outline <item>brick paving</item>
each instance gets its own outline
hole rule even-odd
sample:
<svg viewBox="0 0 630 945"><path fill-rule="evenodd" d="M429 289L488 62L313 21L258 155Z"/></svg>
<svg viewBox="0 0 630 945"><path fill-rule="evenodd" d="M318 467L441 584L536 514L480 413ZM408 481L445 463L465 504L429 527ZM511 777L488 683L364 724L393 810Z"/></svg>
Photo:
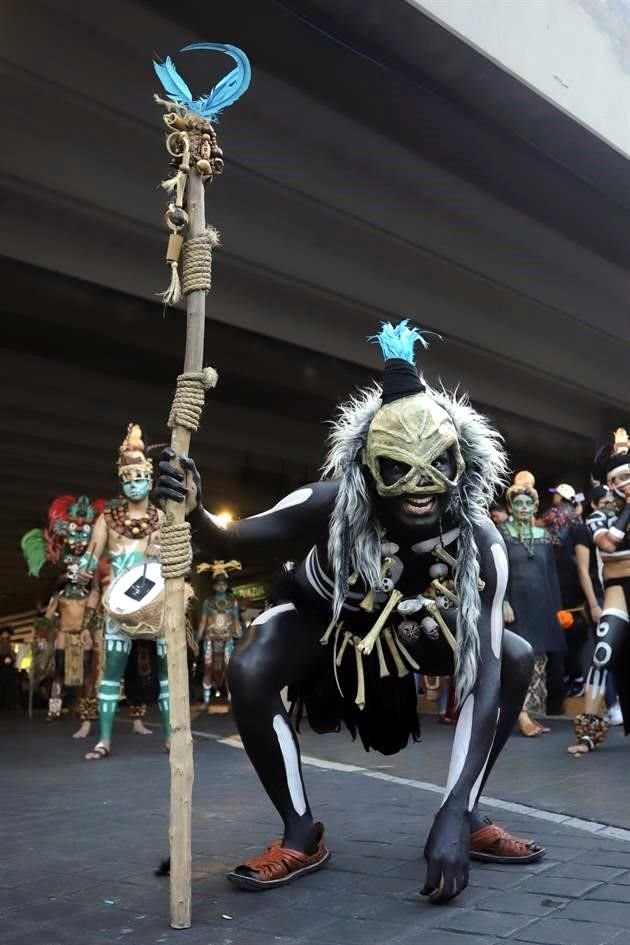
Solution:
<svg viewBox="0 0 630 945"><path fill-rule="evenodd" d="M4 808L0 876L0 942L15 945L171 945L417 945L424 937L433 945L496 945L503 941L559 945L630 945L630 844L553 822L505 812L499 820L520 835L535 836L549 851L543 862L525 867L472 865L471 885L451 906L430 906L418 893L424 874L421 850L439 799L436 794L408 784L366 776L364 771L331 770L309 765L306 774L313 808L326 824L332 859L328 868L287 888L260 894L235 891L224 878L225 870L259 852L278 831L278 817L266 800L243 752L212 738L196 739L193 835L193 929L177 933L168 926L168 882L152 875L167 846L168 764L157 732L149 739L131 735L127 725L118 724L112 758L92 765L81 760L85 745L71 740L71 720L54 725L0 717L0 790ZM363 754L343 736L303 736L306 753L335 761L343 760L404 777L440 781L451 732L429 724L422 743L394 760ZM584 794L581 812L570 780L594 777L587 761L568 761L558 752L568 733L568 726L556 738L558 749L541 774L539 761L554 740L539 748L514 737L489 793L504 798L498 789L528 746L529 764L521 768L515 790L523 801L529 779L538 806L545 807L545 777L555 804L558 781L564 776L571 791L571 815L593 817L591 799ZM627 777L629 749L620 741L599 785L601 810L616 810L615 824L626 826L618 794L627 797L622 778ZM230 719L202 718L193 726L214 736L234 731ZM615 763L616 778L608 778Z"/></svg>

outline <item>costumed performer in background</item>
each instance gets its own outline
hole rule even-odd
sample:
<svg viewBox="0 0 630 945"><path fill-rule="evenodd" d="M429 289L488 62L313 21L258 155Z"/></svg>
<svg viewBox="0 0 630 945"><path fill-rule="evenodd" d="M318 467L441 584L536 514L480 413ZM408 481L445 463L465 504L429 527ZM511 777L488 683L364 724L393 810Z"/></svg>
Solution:
<svg viewBox="0 0 630 945"><path fill-rule="evenodd" d="M204 667L203 684L203 701L209 713L228 712L229 695L226 676L228 664L234 648L235 641L241 638L243 631L238 600L230 590L228 572L232 570L241 570L241 562L233 561L216 561L209 564L203 563L197 567L197 572L202 573L209 570L212 574L213 594L204 600L198 630L198 640L203 648Z"/></svg>
<svg viewBox="0 0 630 945"><path fill-rule="evenodd" d="M117 467L122 497L110 501L96 523L89 545L81 563L81 570L85 578L91 579L100 556L106 553L110 562L112 580L129 571L132 567L159 556L159 533L161 512L149 501L152 478L152 463L145 455L141 428L135 424L130 424L120 449ZM86 760L103 760L110 754L113 725L120 696L120 685L132 647L132 640L117 620L107 613L104 631L104 667L98 694L100 738L93 750L87 753ZM156 640L160 694L158 700L167 746L170 736L169 697L165 639Z"/></svg>
<svg viewBox="0 0 630 945"><path fill-rule="evenodd" d="M557 614L561 609L561 595L551 540L547 530L534 524L539 501L533 475L526 470L516 474L513 484L506 491L506 502L511 518L499 526L505 542L509 563L509 578L504 609L505 622L530 644L535 654L533 672L518 720L520 731L525 736L530 737L549 732L549 728L532 719L530 713L545 714L547 699L546 679L545 674L548 654L552 652L565 653L566 644Z"/></svg>
<svg viewBox="0 0 630 945"><path fill-rule="evenodd" d="M282 561L309 550L276 593L272 606L255 619L230 661L228 676L234 714L246 752L284 823L284 835L260 856L234 869L227 877L242 888L268 889L283 885L322 867L329 857L322 824L314 821L302 776L298 741L280 696L283 687L299 688L315 731L338 731L342 720L370 747L391 755L419 736L413 671L455 676L460 711L444 797L424 849L428 872L422 892L438 903L454 898L467 886L470 855L492 862L533 862L545 852L533 843L512 837L478 813L479 793L521 710L534 663L530 645L503 627L502 607L508 572L504 542L486 513L506 470L498 435L465 400L428 387L414 366L413 347L423 336L404 322L395 327L385 323L376 338L386 360L382 384L362 391L342 407L333 429L324 480L296 490L264 513L221 527L221 520L204 510L199 475L191 459L180 456L186 475L172 465L173 451L162 454L157 496L185 501L195 541L206 554L251 556L263 546ZM442 611L427 591L433 587L459 605ZM431 578L435 563L445 565L441 578Z"/></svg>
<svg viewBox="0 0 630 945"><path fill-rule="evenodd" d="M62 713L64 691L71 688L79 688L78 712L82 724L72 737L83 738L89 735L92 721L97 717L95 690L98 673L99 651L99 632L98 609L100 598L100 588L91 584L87 586L80 580L79 564L87 549L95 522L104 507L104 500L90 501L87 496L64 495L53 500L48 511L47 530L35 529L23 536L21 544L31 575L38 576L46 559L60 572L60 586L50 599L43 619L39 621L39 634L45 624L49 627L54 639L54 673L47 717L49 722L58 719Z"/></svg>
<svg viewBox="0 0 630 945"><path fill-rule="evenodd" d="M595 647L586 683L584 712L574 719L577 741L567 749L577 757L590 752L605 740L609 728L603 710L608 674L612 671L618 692L625 733L630 735L630 463L630 451L626 431L620 428L616 432L611 454L604 465L607 484L614 498L613 504L593 511L586 522L601 556L603 567L604 600L601 616L597 626Z"/></svg>

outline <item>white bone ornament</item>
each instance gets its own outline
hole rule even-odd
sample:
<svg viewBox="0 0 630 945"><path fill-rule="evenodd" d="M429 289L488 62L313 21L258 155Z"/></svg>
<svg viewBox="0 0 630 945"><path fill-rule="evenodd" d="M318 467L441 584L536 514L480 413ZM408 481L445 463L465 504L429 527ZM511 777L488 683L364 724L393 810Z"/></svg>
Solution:
<svg viewBox="0 0 630 945"><path fill-rule="evenodd" d="M427 616L422 620L420 625L422 630L429 639L436 640L439 636L439 627L434 618Z"/></svg>
<svg viewBox="0 0 630 945"><path fill-rule="evenodd" d="M424 601L422 597L416 597L414 598L408 598L401 601L398 605L397 610L401 615L406 616L419 612L424 607Z"/></svg>

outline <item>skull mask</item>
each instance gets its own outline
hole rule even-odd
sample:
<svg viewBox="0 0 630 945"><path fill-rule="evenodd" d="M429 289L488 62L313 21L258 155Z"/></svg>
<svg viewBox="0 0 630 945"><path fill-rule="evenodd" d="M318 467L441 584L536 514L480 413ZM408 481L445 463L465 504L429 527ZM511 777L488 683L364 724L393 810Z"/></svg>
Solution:
<svg viewBox="0 0 630 945"><path fill-rule="evenodd" d="M435 495L455 488L464 468L456 430L448 413L424 392L383 405L370 424L363 459L373 478L378 494L384 498L405 495ZM392 483L391 476L383 477L384 461L393 460L403 474ZM446 453L451 453L451 462L445 466L437 462Z"/></svg>

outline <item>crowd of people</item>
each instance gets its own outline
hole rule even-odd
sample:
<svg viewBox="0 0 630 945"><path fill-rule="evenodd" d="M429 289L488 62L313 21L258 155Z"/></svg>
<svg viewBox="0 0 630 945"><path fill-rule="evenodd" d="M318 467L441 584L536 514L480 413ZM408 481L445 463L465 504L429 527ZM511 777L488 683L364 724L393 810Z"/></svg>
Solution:
<svg viewBox="0 0 630 945"><path fill-rule="evenodd" d="M626 624L625 608L604 609L605 589L613 580L606 580L605 561L614 555L618 569L625 553L621 546L625 538L606 548L610 526L626 507L625 492L629 448L626 430L618 429L613 444L602 451L591 475L591 489L586 497L566 481L552 488L551 506L541 514L534 476L528 470L517 473L502 502L495 502L489 513L504 538L509 559L509 577L504 606L504 623L529 642L535 654L534 670L518 724L522 735L533 738L551 731L539 717L565 714L565 697L586 697L586 711L576 718L577 742L568 749L577 756L591 750L604 739L607 727L621 725L624 721L612 667L612 645L604 640L612 615Z"/></svg>
<svg viewBox="0 0 630 945"><path fill-rule="evenodd" d="M566 697L584 697L589 687L592 704L594 674L593 659L604 600L602 557L595 542L596 525L615 508L615 491L593 477L606 475L598 468L591 476L592 488L586 497L566 481L552 488L550 506L542 513L534 476L528 470L517 473L502 499L490 506L490 517L502 535L508 555L509 575L502 616L506 625L531 645L535 655L534 669L517 723L523 736L535 737L551 731L542 717L565 715ZM45 699L49 721L60 716L62 704L78 712L82 722L76 738L90 734L90 722L98 717L95 695L98 670L94 656L93 635L88 631L100 594L79 592L77 582L68 581L54 594L45 616L38 620L31 674L36 683L31 699L37 709ZM189 635L191 698L215 713L228 711L227 665L234 646L242 634L245 623L238 601L230 591L228 572L242 567L235 561L202 564L201 569L212 572L213 592L202 601ZM148 703L160 701L155 644L138 639L129 652L134 654L120 673L135 730L140 734L148 733L143 721ZM76 528L65 527L68 522L92 521L103 505L95 502L95 509L83 498L66 503L64 516L60 512L60 500L53 501L48 540L65 548L55 553L66 569L87 546L86 540L69 548L63 537L66 532L76 535ZM28 708L30 683L27 672L17 669L10 627L0 634L0 708ZM597 694L603 704L598 737L571 747L576 754L602 740L603 727L622 725L623 719L613 673L603 671L597 679ZM458 715L453 678L417 675L419 692L436 701L440 720L455 724ZM66 671L66 635L72 641L73 620L81 630L83 667L78 690ZM627 449L627 433L619 429L611 452L616 458ZM51 644L50 628L54 623L55 629ZM63 621L67 609L71 619ZM440 602L448 608L448 598Z"/></svg>

